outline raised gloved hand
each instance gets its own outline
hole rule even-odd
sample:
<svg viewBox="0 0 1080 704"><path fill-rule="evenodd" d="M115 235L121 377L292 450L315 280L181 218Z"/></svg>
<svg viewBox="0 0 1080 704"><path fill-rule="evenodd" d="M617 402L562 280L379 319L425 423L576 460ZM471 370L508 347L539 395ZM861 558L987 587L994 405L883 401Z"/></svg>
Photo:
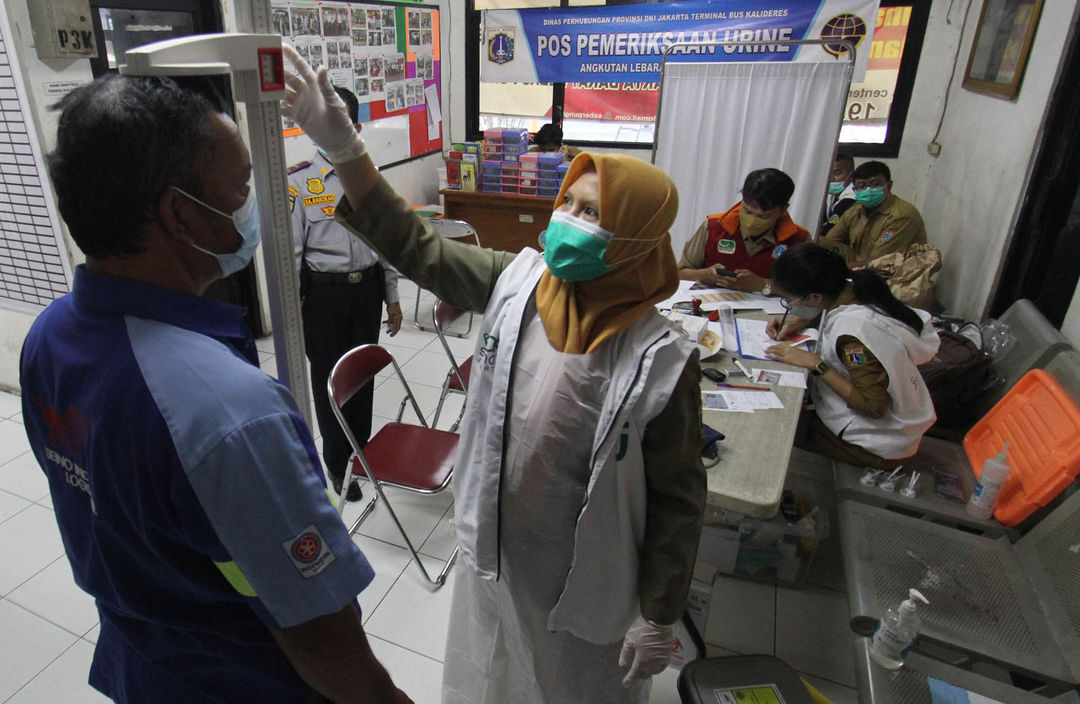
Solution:
<svg viewBox="0 0 1080 704"><path fill-rule="evenodd" d="M295 71L286 71L286 96L281 108L282 114L297 123L325 154L332 163L342 163L359 157L365 153L366 147L350 118L345 104L333 89L326 68L322 66L315 70L290 46L283 44L283 53L293 64Z"/></svg>
<svg viewBox="0 0 1080 704"><path fill-rule="evenodd" d="M668 664L672 655L674 646L673 625L656 625L638 615L625 635L619 661L620 666L631 664L630 670L622 682L624 687L630 687L635 681L646 679L663 671Z"/></svg>

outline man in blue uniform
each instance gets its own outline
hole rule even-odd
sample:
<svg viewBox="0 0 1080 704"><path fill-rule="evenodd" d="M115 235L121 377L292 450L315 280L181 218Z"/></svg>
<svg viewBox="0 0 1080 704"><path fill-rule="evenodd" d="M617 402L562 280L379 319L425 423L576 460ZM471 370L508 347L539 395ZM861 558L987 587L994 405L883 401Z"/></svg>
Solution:
<svg viewBox="0 0 1080 704"><path fill-rule="evenodd" d="M294 246L300 278L305 345L311 369L311 382L316 415L322 436L322 454L336 492L340 493L352 450L331 408L327 393L327 379L334 365L344 353L361 344L378 343L382 300L386 300L387 330L392 337L399 331L403 317L398 296L396 271L380 262L378 255L336 221L333 213L344 192L333 166L320 151L313 158L289 168L288 182ZM365 445L371 432L374 384L370 384L359 391L343 411L358 442ZM351 119L358 129L358 101L347 89L335 87L348 107ZM353 501L361 499L359 485L351 484L346 498Z"/></svg>
<svg viewBox="0 0 1080 704"><path fill-rule="evenodd" d="M409 701L373 656L362 627L355 596L373 579L372 568L350 539L327 495L311 435L287 390L259 370L253 341L242 322L244 310L198 297L211 282L247 264L259 239L250 178L250 159L235 123L201 96L166 79L111 76L75 90L62 100L56 151L48 159L61 214L87 259L76 271L73 292L55 301L39 316L24 343L21 364L24 421L31 447L47 476L61 534L78 585L95 597L102 623L89 678L92 686L119 702Z"/></svg>

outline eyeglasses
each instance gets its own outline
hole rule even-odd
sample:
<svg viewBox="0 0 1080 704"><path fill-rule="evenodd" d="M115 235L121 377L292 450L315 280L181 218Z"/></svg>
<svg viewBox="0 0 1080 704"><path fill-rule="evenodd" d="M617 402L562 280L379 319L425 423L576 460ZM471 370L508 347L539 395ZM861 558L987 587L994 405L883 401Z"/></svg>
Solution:
<svg viewBox="0 0 1080 704"><path fill-rule="evenodd" d="M806 297L804 296L800 296L793 299L790 299L786 297L780 297L779 301L782 307L788 312L794 304L798 301Z"/></svg>

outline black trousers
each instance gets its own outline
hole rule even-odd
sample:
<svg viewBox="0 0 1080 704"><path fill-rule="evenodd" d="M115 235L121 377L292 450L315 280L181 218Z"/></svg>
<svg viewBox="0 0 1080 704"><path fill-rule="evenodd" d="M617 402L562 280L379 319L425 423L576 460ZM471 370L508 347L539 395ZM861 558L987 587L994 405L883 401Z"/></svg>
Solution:
<svg viewBox="0 0 1080 704"><path fill-rule="evenodd" d="M384 293L384 274L381 266L377 265L366 271L362 282L352 284L320 281L302 275L302 312L306 354L310 363L312 387L316 416L322 436L324 460L331 478L338 481L343 480L352 450L331 408L327 390L327 380L334 365L345 352L359 345L378 342L381 324ZM370 437L374 384L370 383L357 393L342 410L358 442L363 446Z"/></svg>

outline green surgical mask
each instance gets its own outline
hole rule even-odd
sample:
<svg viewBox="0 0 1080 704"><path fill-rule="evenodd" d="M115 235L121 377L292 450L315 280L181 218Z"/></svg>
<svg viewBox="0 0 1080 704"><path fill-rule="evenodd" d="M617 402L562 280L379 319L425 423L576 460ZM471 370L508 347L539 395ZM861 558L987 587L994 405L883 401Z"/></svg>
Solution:
<svg viewBox="0 0 1080 704"><path fill-rule="evenodd" d="M838 195L844 191L845 187L845 183L841 181L831 181L828 186L828 193L831 195Z"/></svg>
<svg viewBox="0 0 1080 704"><path fill-rule="evenodd" d="M867 208L874 208L881 204L885 198L886 194L884 188L867 188L856 192L856 201Z"/></svg>
<svg viewBox="0 0 1080 704"><path fill-rule="evenodd" d="M625 262L646 255L655 248L656 244L640 252L610 264L605 263L604 259L608 246L612 240L634 240L659 243L667 233L654 238L630 238L616 237L610 232L595 224L565 212L554 211L547 228L539 237L544 249L545 263L553 276L568 282L590 281L603 275Z"/></svg>

